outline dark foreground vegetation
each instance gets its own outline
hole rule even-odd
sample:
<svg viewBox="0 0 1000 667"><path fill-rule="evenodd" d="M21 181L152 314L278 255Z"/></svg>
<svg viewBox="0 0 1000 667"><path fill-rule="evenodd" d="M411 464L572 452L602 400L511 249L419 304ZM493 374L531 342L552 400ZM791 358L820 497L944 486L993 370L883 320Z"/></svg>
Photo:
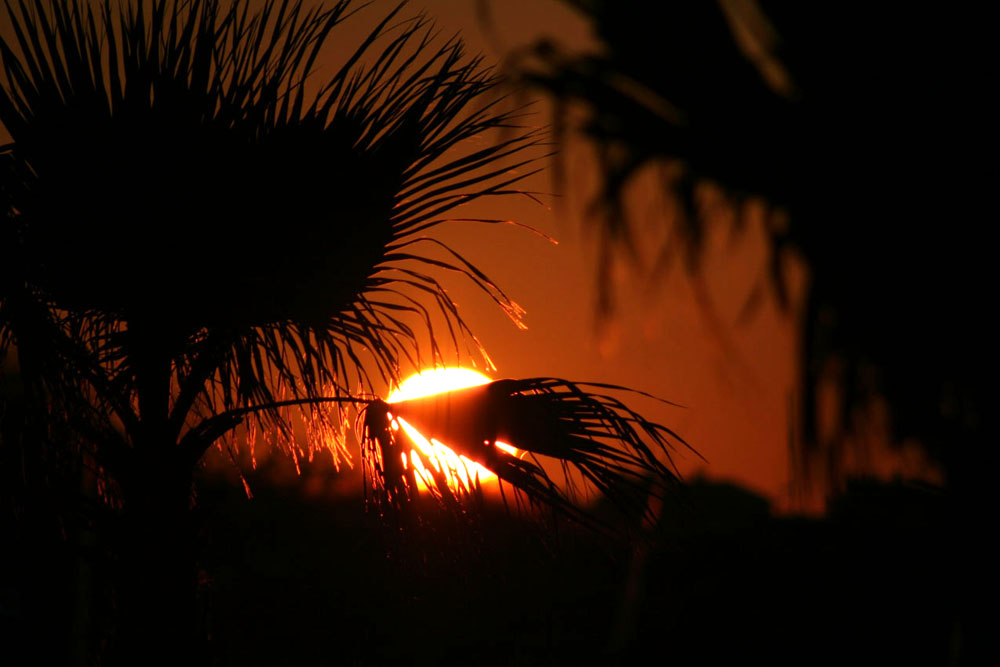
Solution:
<svg viewBox="0 0 1000 667"><path fill-rule="evenodd" d="M629 549L562 523L554 533L489 506L471 529L432 517L403 538L372 515L360 511L362 499L351 495L309 496L306 487L328 473L308 469L303 478L266 483L273 469L250 476L255 498L247 500L224 475L206 473L199 487L200 541L199 625L206 640L189 664L226 665L440 664L461 665L633 664L640 661L667 664L961 664L967 645L956 578L958 559L947 496L934 489L907 484L857 481L833 502L825 519L775 517L766 500L737 486L692 479L662 511L656 536L648 548ZM108 601L96 584L112 563L95 533L72 520L59 526L36 504L31 529L3 551L4 656L25 655L22 664L89 664L114 637Z"/></svg>

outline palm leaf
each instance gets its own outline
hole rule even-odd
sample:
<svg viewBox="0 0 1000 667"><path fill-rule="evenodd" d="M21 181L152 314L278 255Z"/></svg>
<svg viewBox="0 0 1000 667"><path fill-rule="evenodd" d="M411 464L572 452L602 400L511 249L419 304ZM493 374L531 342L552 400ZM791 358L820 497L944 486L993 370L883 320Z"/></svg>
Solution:
<svg viewBox="0 0 1000 667"><path fill-rule="evenodd" d="M726 221L739 233L763 211L762 231L769 243L756 286L748 289L746 315L770 293L779 306L792 309L789 261L804 262L810 275L801 314L800 397L795 403L804 446L803 473L816 464L835 479L843 474L850 442L867 441L864 424L881 421L882 401L890 405L892 441L920 440L950 476L975 474L983 418L993 401L988 375L977 372L992 342L980 303L991 283L979 210L989 207L971 194L990 192L963 147L976 146L989 125L980 94L989 59L979 48L990 40L977 32L987 23L965 12L916 8L903 14L888 6L823 8L807 3L725 2L665 3L660 21L650 21L637 2L563 0L592 25L601 48L585 54L551 41L539 42L512 59L516 72L551 95L562 127L575 123L596 149L603 178L593 208L602 237L598 275L601 307L609 311L613 301L608 275L615 252L652 257L654 275L680 256L697 273L712 223ZM625 200L639 173L658 173L669 201L664 244L633 254L640 240ZM828 386L836 386L840 408L835 425L821 429L822 398Z"/></svg>
<svg viewBox="0 0 1000 667"><path fill-rule="evenodd" d="M572 382L555 378L502 379L483 385L390 404L377 401L366 408L364 453L376 500L397 508L413 498L416 479L413 467L404 461L411 445L390 422L400 416L428 438L443 442L459 454L491 470L517 494L523 494L533 504L553 508L562 514L591 525L597 521L578 506L581 499L577 485L582 481L632 519L650 519L650 497L662 498L676 480L670 452L675 443L688 447L678 435L666 427L646 419L606 391L640 393L613 385ZM447 505L453 494L476 495L478 479L454 490L442 479L437 479L427 487ZM522 451L517 457L496 446L498 439ZM561 467L562 476L549 473L553 463Z"/></svg>

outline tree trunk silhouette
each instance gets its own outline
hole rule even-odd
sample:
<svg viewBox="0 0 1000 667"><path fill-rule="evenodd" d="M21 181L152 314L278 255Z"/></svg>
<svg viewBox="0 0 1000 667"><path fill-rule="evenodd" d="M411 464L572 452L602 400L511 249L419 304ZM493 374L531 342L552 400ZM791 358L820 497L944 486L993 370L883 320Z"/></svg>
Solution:
<svg viewBox="0 0 1000 667"><path fill-rule="evenodd" d="M123 506L117 552L120 566L115 598L118 635L114 661L122 665L148 664L157 661L163 664L190 664L204 654L197 646L204 642L204 629L200 627L197 600L198 577L195 515L193 511L193 477L195 461L184 461L176 438L169 428L172 376L171 345L162 322L138 319L129 323L128 360L134 370L139 423L132 450L120 477Z"/></svg>
<svg viewBox="0 0 1000 667"><path fill-rule="evenodd" d="M118 575L115 613L119 630L115 663L125 665L150 664L191 664L204 654L198 645L204 642L197 606L196 527L191 505L192 469L176 465L176 459L160 456L138 456L123 486L124 512L122 518L119 547L120 569Z"/></svg>

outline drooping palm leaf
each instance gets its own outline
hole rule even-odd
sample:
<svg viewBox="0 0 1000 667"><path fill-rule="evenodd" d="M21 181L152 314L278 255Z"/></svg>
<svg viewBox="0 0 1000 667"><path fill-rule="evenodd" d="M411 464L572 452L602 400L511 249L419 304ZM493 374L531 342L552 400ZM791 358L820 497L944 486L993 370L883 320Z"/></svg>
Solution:
<svg viewBox="0 0 1000 667"><path fill-rule="evenodd" d="M388 404L379 401L366 408L364 450L377 499L397 507L413 497L417 473L408 461L412 442L391 424L394 418L403 418L427 438L439 440L460 455L491 470L516 493L525 495L531 503L554 508L563 514L586 523L594 523L594 518L581 509L578 485L588 486L635 520L650 517L650 496L660 498L676 480L670 452L675 444L688 445L668 427L649 421L606 391L640 393L613 385L572 382L555 378L501 379L484 385ZM429 490L448 503L452 494L467 495L475 493L478 479L453 487L429 467L433 480L427 480ZM521 452L515 456L496 446L497 440L514 446ZM562 468L562 475L553 476L546 464Z"/></svg>
<svg viewBox="0 0 1000 667"><path fill-rule="evenodd" d="M603 181L594 205L602 235L599 288L604 306L610 303L608 271L613 253L640 243L625 202L640 173L657 170L676 214L663 216L668 232L658 261L680 256L697 272L710 224L731 219L737 232L754 217L742 214L744 204L767 205L761 232L770 241L758 284L748 291L748 307L771 293L780 306L789 308L788 262L803 261L810 275L801 321L801 423L807 457L837 477L843 458L848 436L888 403L894 439L918 438L951 475L975 475L985 414L992 406L990 375L977 372L992 346L983 308L990 270L980 212L992 206L974 194L991 192L972 155L991 125L981 82L989 78L985 17L961 10L841 3L836 6L758 1L665 2L654 21L646 3L603 0L564 0L592 25L601 48L585 53L554 41L540 42L514 59L516 70L553 97L563 121L583 117L579 128L596 148ZM840 413L829 434L819 427L822 387L838 388ZM704 203L721 195L729 210Z"/></svg>

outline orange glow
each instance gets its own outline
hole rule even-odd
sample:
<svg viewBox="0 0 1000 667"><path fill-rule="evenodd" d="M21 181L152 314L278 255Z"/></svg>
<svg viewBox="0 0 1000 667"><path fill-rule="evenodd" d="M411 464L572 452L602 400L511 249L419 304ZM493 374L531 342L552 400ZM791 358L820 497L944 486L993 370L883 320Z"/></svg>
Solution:
<svg viewBox="0 0 1000 667"><path fill-rule="evenodd" d="M471 488L477 477L483 487L498 480L494 473L480 464L456 453L445 444L435 439L428 440L415 428L400 417L393 417L393 429L401 428L416 446L410 453L410 461L416 474L418 490L425 491L434 481L428 465L438 472L444 472L449 480L449 486L457 491L460 487ZM408 378L387 397L386 402L393 403L432 395L448 391L482 385L491 382L490 378L476 371L460 368L438 368L422 371ZM518 450L509 444L497 441L496 446L512 455L518 455ZM403 466L407 466L406 458L403 454Z"/></svg>

